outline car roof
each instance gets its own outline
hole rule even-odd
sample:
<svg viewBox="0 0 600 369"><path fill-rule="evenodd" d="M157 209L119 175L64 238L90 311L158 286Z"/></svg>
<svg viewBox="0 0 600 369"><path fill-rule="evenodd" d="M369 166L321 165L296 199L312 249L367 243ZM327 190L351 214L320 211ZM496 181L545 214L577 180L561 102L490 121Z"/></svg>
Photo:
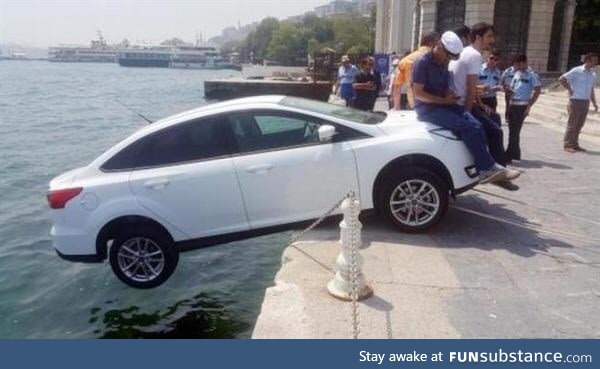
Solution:
<svg viewBox="0 0 600 369"><path fill-rule="evenodd" d="M161 123L167 121L179 120L181 118L192 118L197 115L203 115L206 111L219 110L232 106L238 106L242 104L262 104L266 103L277 104L286 96L282 95L259 95L261 96L256 96L240 98L209 104L173 115L159 120L154 123Z"/></svg>

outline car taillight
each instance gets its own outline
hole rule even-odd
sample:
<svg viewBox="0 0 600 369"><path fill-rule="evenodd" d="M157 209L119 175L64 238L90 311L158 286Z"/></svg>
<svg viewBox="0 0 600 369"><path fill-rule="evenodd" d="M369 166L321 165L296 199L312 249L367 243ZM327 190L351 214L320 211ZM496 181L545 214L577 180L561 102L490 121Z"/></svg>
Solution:
<svg viewBox="0 0 600 369"><path fill-rule="evenodd" d="M67 202L72 199L78 195L82 192L83 188L80 187L78 188L65 189L61 190L49 191L47 194L47 198L49 205L52 209L60 209L64 208Z"/></svg>

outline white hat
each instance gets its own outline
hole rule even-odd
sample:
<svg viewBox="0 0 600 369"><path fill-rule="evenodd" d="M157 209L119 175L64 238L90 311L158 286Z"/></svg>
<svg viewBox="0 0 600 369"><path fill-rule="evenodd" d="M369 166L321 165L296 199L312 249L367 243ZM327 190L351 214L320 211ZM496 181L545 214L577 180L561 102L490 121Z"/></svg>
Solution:
<svg viewBox="0 0 600 369"><path fill-rule="evenodd" d="M453 31L447 31L442 34L441 38L441 42L444 48L453 56L457 58L463 49L463 44L461 40Z"/></svg>
<svg viewBox="0 0 600 369"><path fill-rule="evenodd" d="M394 66L398 65L400 61L400 60L396 58L392 61L392 65Z"/></svg>
<svg viewBox="0 0 600 369"><path fill-rule="evenodd" d="M341 57L341 61L343 62L350 61L350 57L349 59L348 55L344 55Z"/></svg>

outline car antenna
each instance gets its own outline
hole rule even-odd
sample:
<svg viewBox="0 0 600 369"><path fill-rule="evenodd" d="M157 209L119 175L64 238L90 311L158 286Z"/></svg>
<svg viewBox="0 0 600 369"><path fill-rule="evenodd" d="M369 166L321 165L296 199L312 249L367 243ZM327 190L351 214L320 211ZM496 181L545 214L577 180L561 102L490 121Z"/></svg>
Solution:
<svg viewBox="0 0 600 369"><path fill-rule="evenodd" d="M117 102L122 106L131 112L142 118L150 124L154 122L140 113L136 111L132 108L128 106L119 100L117 98L116 101Z"/></svg>

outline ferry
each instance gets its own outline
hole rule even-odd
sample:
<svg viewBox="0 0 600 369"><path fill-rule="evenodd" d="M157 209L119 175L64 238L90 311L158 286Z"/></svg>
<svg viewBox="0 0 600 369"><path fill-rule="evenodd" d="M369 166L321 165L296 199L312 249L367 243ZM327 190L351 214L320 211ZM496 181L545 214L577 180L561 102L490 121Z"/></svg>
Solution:
<svg viewBox="0 0 600 369"><path fill-rule="evenodd" d="M117 48L107 44L99 31L98 33L98 40L92 40L89 48L88 47L77 45L63 45L50 47L48 51L48 61L53 62L86 62L109 63L115 63L117 59Z"/></svg>
<svg viewBox="0 0 600 369"><path fill-rule="evenodd" d="M171 68L194 69L234 69L241 70L241 66L236 65L223 58L215 47L209 46L178 45L176 46L162 46L134 47L120 50L118 54L118 62L121 66L136 67L156 67Z"/></svg>

